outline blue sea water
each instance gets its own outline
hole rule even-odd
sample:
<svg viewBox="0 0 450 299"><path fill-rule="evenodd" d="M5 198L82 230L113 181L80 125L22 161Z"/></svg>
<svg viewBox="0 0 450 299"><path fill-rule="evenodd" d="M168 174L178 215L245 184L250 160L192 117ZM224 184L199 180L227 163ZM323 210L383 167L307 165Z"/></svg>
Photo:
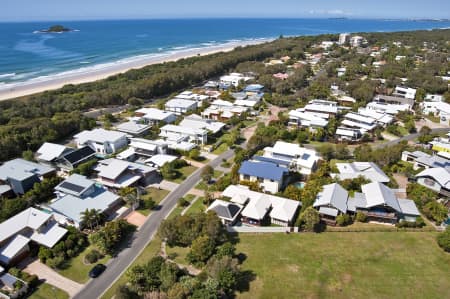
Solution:
<svg viewBox="0 0 450 299"><path fill-rule="evenodd" d="M167 53L173 53L184 49L217 45L231 41L271 38L275 38L281 35L287 36L347 32L381 32L441 28L450 28L450 22L390 20L326 19L186 19L182 20L125 20L103 21L69 21L59 23L76 31L65 33L36 33L37 30L45 29L56 23L50 22L0 23L0 84L22 82L38 77L47 76L126 59L134 56Z"/></svg>

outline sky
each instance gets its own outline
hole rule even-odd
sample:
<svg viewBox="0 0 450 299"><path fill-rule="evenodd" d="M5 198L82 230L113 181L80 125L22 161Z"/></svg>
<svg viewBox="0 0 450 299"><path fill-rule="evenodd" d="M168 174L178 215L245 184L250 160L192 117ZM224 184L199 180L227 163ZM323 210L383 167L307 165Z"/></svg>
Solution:
<svg viewBox="0 0 450 299"><path fill-rule="evenodd" d="M64 1L58 0L1 0L0 21L37 21L98 19L171 18L258 17L265 18L269 17L312 18L337 17L360 18L450 18L450 0L307 0L227 0L223 1L207 0L68 0Z"/></svg>

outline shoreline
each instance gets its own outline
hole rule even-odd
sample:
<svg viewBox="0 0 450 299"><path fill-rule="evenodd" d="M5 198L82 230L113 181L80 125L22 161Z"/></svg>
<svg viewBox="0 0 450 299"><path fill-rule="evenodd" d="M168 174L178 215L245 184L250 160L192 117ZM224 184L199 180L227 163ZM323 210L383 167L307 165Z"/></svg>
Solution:
<svg viewBox="0 0 450 299"><path fill-rule="evenodd" d="M69 71L23 82L0 85L0 101L8 100L45 91L58 89L68 84L78 84L98 81L114 75L121 74L133 69L139 69L151 65L160 63L178 61L176 60L197 56L203 56L223 52L229 52L240 46L256 45L272 41L273 39L262 39L242 41L234 41L208 47L189 48L175 52L161 53L152 53L124 59L118 61L81 69Z"/></svg>

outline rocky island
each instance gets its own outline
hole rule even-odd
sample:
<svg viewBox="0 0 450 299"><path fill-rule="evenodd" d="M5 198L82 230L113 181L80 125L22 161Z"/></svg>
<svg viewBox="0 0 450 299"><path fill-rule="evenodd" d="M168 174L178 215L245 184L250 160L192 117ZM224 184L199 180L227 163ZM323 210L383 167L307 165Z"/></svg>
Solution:
<svg viewBox="0 0 450 299"><path fill-rule="evenodd" d="M37 32L42 33L59 33L75 31L73 29L67 28L61 25L54 25L46 29L40 30Z"/></svg>

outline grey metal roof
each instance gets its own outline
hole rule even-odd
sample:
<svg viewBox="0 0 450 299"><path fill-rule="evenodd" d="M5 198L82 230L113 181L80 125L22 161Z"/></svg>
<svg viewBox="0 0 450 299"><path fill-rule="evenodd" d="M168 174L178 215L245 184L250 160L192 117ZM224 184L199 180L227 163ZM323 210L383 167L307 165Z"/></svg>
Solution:
<svg viewBox="0 0 450 299"><path fill-rule="evenodd" d="M381 205L389 206L398 212L402 212L396 196L393 190L382 184L378 182L375 182L364 185L361 187L366 199L367 204L366 208L369 208Z"/></svg>
<svg viewBox="0 0 450 299"><path fill-rule="evenodd" d="M403 215L404 214L405 215L420 216L420 212L419 212L417 207L413 200L406 199L402 199L398 198L398 202L400 206Z"/></svg>
<svg viewBox="0 0 450 299"><path fill-rule="evenodd" d="M323 191L318 194L315 201L313 206L316 207L329 206L333 207L337 209L343 213L347 213L347 208L348 192L340 185L336 183L323 186Z"/></svg>
<svg viewBox="0 0 450 299"><path fill-rule="evenodd" d="M338 210L333 208L325 207L320 207L319 209L319 213L322 214L335 217L338 215Z"/></svg>
<svg viewBox="0 0 450 299"><path fill-rule="evenodd" d="M34 175L41 176L45 175L54 171L54 168L48 166L18 158L18 159L11 160L6 162L0 166L0 180L6 181L10 178L15 179L21 181Z"/></svg>
<svg viewBox="0 0 450 299"><path fill-rule="evenodd" d="M70 194L77 196L81 196L84 192L86 190L93 186L96 183L93 181L88 179L84 176L77 174L72 174L72 175L55 187L55 190L63 193Z"/></svg>

